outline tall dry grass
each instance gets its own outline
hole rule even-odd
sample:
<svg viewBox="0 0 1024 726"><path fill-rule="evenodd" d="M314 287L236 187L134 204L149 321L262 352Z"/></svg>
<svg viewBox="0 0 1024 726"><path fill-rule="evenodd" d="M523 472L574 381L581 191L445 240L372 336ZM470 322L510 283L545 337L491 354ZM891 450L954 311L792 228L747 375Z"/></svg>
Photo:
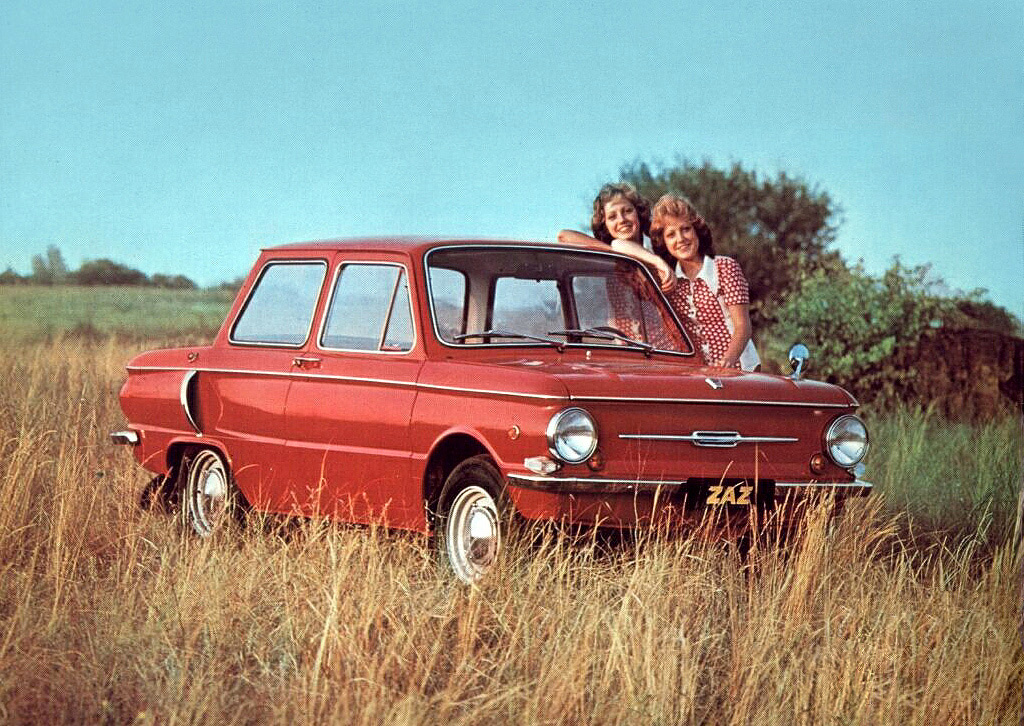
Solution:
<svg viewBox="0 0 1024 726"><path fill-rule="evenodd" d="M141 511L135 504L145 478L126 453L106 444L106 433L122 424L115 398L130 351L120 342L59 340L30 347L2 346L0 409L0 723L27 723L565 724L826 723L988 724L1017 721L1024 665L1016 630L1020 587L1014 546L967 536L923 545L906 537L903 517L879 498L850 507L837 525L813 515L785 547L755 545L746 557L716 541L644 531L624 542L544 530L516 539L497 574L471 589L440 578L429 543L415 536L324 523L260 521L229 535L197 542L167 513ZM875 454L890 462L886 445L876 439Z"/></svg>

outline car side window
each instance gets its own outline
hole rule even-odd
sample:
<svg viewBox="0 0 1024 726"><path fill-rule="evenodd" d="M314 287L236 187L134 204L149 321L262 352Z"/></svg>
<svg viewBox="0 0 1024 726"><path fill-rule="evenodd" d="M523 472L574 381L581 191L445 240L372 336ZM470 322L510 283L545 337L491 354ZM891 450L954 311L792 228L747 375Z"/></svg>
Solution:
<svg viewBox="0 0 1024 726"><path fill-rule="evenodd" d="M429 278L434 316L439 336L442 340L453 342L456 335L465 332L464 323L466 312L466 297L467 283L465 274L455 270L439 267L430 267Z"/></svg>
<svg viewBox="0 0 1024 726"><path fill-rule="evenodd" d="M318 261L270 263L264 268L234 326L230 336L230 341L236 343L298 347L303 345L307 338L327 268L326 263Z"/></svg>
<svg viewBox="0 0 1024 726"><path fill-rule="evenodd" d="M342 265L338 275L320 339L320 346L325 349L394 352L406 352L413 348L414 338L408 278L403 267L395 265L353 263Z"/></svg>

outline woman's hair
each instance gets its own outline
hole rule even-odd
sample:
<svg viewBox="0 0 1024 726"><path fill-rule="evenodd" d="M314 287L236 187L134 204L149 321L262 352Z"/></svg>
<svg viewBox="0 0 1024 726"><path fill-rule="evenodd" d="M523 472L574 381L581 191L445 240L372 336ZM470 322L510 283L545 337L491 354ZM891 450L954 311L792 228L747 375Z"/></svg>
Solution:
<svg viewBox="0 0 1024 726"><path fill-rule="evenodd" d="M683 197L667 194L659 199L653 209L650 227L650 236L652 243L653 251L660 256L672 259L664 243L663 235L666 219L670 217L684 219L690 222L693 226L698 238L698 255L714 258L713 240L711 231L705 220L696 210L690 201Z"/></svg>
<svg viewBox="0 0 1024 726"><path fill-rule="evenodd" d="M641 234L647 235L650 225L650 205L637 191L632 185L626 182L604 184L593 203L593 213L591 223L592 232L595 238L608 244L612 242L613 238L606 225L605 221L604 208L606 204L621 196L634 205L638 215Z"/></svg>

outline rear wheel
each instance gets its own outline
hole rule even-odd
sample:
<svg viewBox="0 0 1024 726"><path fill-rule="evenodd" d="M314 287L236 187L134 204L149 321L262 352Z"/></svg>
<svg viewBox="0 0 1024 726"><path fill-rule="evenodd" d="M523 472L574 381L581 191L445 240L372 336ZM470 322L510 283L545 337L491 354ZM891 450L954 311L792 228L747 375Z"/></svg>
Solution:
<svg viewBox="0 0 1024 726"><path fill-rule="evenodd" d="M487 456L475 456L456 466L447 479L441 493L438 509L437 546L440 559L457 578L467 584L477 581L496 564L501 550L503 536L507 531L507 519L510 509L500 473Z"/></svg>
<svg viewBox="0 0 1024 726"><path fill-rule="evenodd" d="M211 449L197 449L189 452L182 459L180 470L181 489L184 500L183 514L189 524L199 536L208 537L236 517L239 501L229 469L220 454Z"/></svg>

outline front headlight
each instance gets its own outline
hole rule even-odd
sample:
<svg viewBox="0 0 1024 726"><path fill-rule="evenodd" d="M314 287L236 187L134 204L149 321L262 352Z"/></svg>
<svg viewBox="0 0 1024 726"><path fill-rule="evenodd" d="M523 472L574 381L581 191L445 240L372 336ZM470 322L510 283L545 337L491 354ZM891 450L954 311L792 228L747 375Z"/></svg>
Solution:
<svg viewBox="0 0 1024 726"><path fill-rule="evenodd" d="M569 464L578 464L584 462L593 454L597 446L597 432L595 423L589 414L581 408L568 408L554 415L550 421L546 431L549 450L557 459Z"/></svg>
<svg viewBox="0 0 1024 726"><path fill-rule="evenodd" d="M825 448L830 458L839 466L845 468L853 467L863 459L867 452L869 446L867 429L863 423L858 417L851 415L843 415L836 419L829 427L825 435Z"/></svg>

